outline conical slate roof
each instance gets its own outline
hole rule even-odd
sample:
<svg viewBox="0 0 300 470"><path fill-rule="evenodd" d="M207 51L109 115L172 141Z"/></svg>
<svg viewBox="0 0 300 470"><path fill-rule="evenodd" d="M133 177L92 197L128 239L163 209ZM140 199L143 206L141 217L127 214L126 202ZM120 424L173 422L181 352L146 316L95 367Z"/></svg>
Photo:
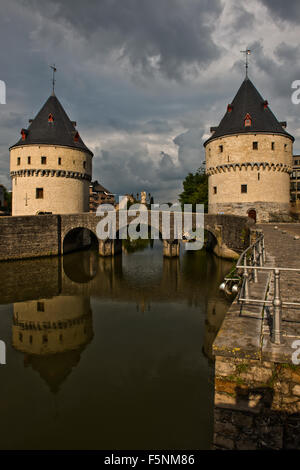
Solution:
<svg viewBox="0 0 300 470"><path fill-rule="evenodd" d="M56 96L53 93L48 99L37 115L32 121L28 128L29 129L21 129L26 132L26 137L23 141L22 137L15 145L14 144L11 148L19 146L38 144L54 145L70 147L85 151L93 155L91 151L87 148L78 133L75 127L76 123L72 122L69 118L61 104Z"/></svg>
<svg viewBox="0 0 300 470"><path fill-rule="evenodd" d="M77 366L80 360L81 352L85 349L83 347L77 350L72 350L60 353L49 355L31 355L26 358L28 364L30 363L33 369L39 373L41 377L48 385L52 393L57 393L63 383L71 373L73 368Z"/></svg>
<svg viewBox="0 0 300 470"><path fill-rule="evenodd" d="M205 147L207 143L216 138L231 134L250 133L267 133L284 135L290 138L294 141L294 137L287 133L284 129L282 123L280 123L270 109L267 102L262 97L248 77L246 77L239 89L234 99L228 108L218 127L215 128L213 134L204 144ZM250 126L245 126L245 119L248 114L252 122Z"/></svg>

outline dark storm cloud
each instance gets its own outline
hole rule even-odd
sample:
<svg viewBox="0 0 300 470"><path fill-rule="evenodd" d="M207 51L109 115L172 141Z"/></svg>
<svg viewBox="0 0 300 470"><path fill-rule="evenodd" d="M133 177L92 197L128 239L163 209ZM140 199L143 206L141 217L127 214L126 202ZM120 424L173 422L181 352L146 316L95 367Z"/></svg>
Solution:
<svg viewBox="0 0 300 470"><path fill-rule="evenodd" d="M100 173L102 179L111 192L120 194L131 193L136 193L141 191L141 189L155 194L159 194L165 201L176 200L179 194L182 190L182 182L188 172L195 171L201 166L204 156L202 141L203 130L197 129L192 129L177 136L174 140L175 145L178 146L178 161L174 162L174 159L168 153L161 151L158 161L153 161L150 156L146 146L141 142L124 140L115 144L110 144L108 149L102 149L96 148L93 165L94 169L94 173Z"/></svg>
<svg viewBox="0 0 300 470"><path fill-rule="evenodd" d="M282 0L260 0L261 3L267 7L270 14L278 20L285 20L294 23L298 23L300 19L300 4L299 0L289 0L286 2Z"/></svg>
<svg viewBox="0 0 300 470"><path fill-rule="evenodd" d="M276 48L274 52L277 57L281 62L285 63L289 62L291 67L291 65L296 65L299 60L300 56L300 54L299 45L289 45L284 42L281 42Z"/></svg>
<svg viewBox="0 0 300 470"><path fill-rule="evenodd" d="M249 29L248 30L253 28L255 20L255 18L254 14L248 11L242 6L241 6L239 1L239 3L235 3L235 16L233 20L230 24L230 28L233 33L235 32L237 35L245 28Z"/></svg>
<svg viewBox="0 0 300 470"><path fill-rule="evenodd" d="M46 9L43 2L35 0L23 0L23 4L40 12L45 16L72 27L88 41L90 52L101 51L100 53L116 51L120 59L124 58L128 59L132 67L148 75L159 71L164 77L178 79L183 77L187 68L207 65L218 57L219 51L212 38L212 33L223 8L220 0L165 0L161 1L137 0L90 0L86 2L70 0L48 0Z"/></svg>
<svg viewBox="0 0 300 470"><path fill-rule="evenodd" d="M248 46L255 50L250 58L250 75L258 89L271 103L271 107L280 120L288 119L295 126L288 130L300 128L297 108L290 102L290 81L298 79L299 41L289 41L286 35L297 28L296 23L283 27L277 18L288 19L291 9L296 16L295 2L284 3L285 12L280 13L281 2L263 0L254 0L248 5L236 0L91 0L84 2L65 0L2 0L0 22L0 47L1 79L7 83L7 105L0 106L0 183L9 185L9 158L8 147L18 140L21 127L28 126L28 119L34 117L50 93L50 75L49 64L55 62L58 67L56 93L71 119L78 121L78 130L86 144L94 152L93 177L112 191L118 193L147 191L154 194L156 200L174 201L182 190L182 182L187 173L200 167L204 157L203 134L207 133L210 125L217 125L243 79L243 65L240 50ZM270 47L269 34L274 34L274 45ZM268 10L261 8L261 3L268 6ZM287 26L288 31L277 38Z"/></svg>

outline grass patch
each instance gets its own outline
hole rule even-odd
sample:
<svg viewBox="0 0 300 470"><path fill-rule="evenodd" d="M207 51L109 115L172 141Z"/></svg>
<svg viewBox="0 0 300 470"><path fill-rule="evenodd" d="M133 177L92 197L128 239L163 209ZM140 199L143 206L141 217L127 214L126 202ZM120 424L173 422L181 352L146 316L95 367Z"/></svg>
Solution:
<svg viewBox="0 0 300 470"><path fill-rule="evenodd" d="M236 365L236 372L239 374L247 372L250 366L250 365L246 363L243 363Z"/></svg>

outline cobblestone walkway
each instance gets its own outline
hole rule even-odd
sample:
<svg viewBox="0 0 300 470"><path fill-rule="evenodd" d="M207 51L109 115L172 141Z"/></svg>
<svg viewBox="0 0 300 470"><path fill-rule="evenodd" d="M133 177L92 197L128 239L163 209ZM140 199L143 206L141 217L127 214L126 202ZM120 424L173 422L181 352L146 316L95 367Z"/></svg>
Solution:
<svg viewBox="0 0 300 470"><path fill-rule="evenodd" d="M220 354L229 355L233 353L238 357L245 357L283 363L292 362L292 355L294 351L292 345L295 340L300 340L300 306L296 308L292 306L282 308L282 345L276 345L271 341L273 314L273 307L269 306L263 309L262 304L244 303L238 303L234 301L227 313L213 347L216 355ZM256 227L263 230L265 238L266 260L265 266L287 268L298 268L299 272L281 272L281 289L282 301L295 302L300 302L300 224L261 224ZM258 271L258 283L251 282L249 288L250 299L264 300L268 290L267 299L273 300L274 285L273 280L273 271Z"/></svg>
<svg viewBox="0 0 300 470"><path fill-rule="evenodd" d="M265 245L267 256L267 266L272 266L282 268L294 268L299 269L299 272L291 271L282 271L280 277L280 289L281 297L283 302L296 302L300 303L300 224L262 224L257 227L263 229L265 240ZM271 359L283 361L289 361L293 351L292 344L296 339L300 339L300 307L289 306L282 308L282 336L283 342L282 346L274 346L270 341L270 326L268 323L268 318L265 318L263 330L263 356L265 352ZM274 288L272 279L270 287L270 297L272 297ZM272 314L272 307L270 310L270 317Z"/></svg>

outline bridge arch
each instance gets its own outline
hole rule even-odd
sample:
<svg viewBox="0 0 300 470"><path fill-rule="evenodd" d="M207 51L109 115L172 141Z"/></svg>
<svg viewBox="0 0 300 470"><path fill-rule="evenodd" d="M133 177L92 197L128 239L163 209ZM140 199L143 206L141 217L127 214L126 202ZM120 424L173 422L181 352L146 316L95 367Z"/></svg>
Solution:
<svg viewBox="0 0 300 470"><path fill-rule="evenodd" d="M92 248L99 249L99 244L98 239L96 235L93 231L86 227L75 227L66 232L62 240L62 253L64 254L69 253L73 251L84 250L82 249Z"/></svg>

